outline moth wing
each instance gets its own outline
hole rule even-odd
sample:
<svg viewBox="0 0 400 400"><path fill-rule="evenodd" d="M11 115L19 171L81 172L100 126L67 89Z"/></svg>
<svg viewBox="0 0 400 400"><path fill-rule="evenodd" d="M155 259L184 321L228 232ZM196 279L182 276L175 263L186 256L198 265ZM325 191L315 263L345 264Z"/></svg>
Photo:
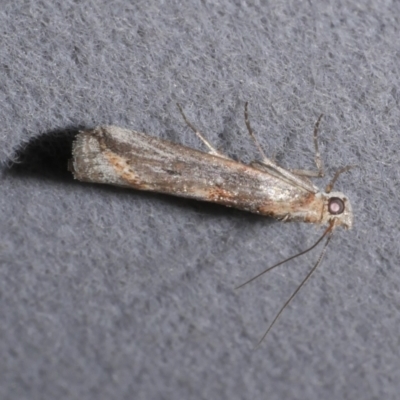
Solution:
<svg viewBox="0 0 400 400"><path fill-rule="evenodd" d="M314 186L310 180L304 177L300 177L281 167L271 162L271 164L267 164L261 161L253 161L250 165L254 168L262 171L292 184L297 187L305 190L312 193L318 193L319 189Z"/></svg>

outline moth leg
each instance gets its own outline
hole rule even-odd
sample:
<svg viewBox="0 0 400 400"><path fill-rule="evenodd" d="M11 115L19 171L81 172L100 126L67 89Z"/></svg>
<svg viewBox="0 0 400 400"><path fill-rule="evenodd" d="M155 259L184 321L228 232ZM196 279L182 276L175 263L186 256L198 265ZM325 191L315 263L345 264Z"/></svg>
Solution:
<svg viewBox="0 0 400 400"><path fill-rule="evenodd" d="M267 157L256 137L254 134L252 129L250 123L248 116L248 102L246 102L245 105L244 118L245 116L245 123L248 131L252 139L260 153L263 159L262 164L264 164L267 166L274 168L274 167L278 167L276 163L272 160Z"/></svg>
<svg viewBox="0 0 400 400"><path fill-rule="evenodd" d="M209 150L210 154L224 158L228 159L230 158L226 156L214 148L203 136L194 126L187 118L183 111L182 106L178 103L177 102L177 106L183 118L186 123L195 133L200 140L206 145Z"/></svg>
<svg viewBox="0 0 400 400"><path fill-rule="evenodd" d="M353 168L357 167L357 165L349 165L341 168L337 171L336 172L334 176L330 182L326 187L325 191L326 193L330 193L333 188L333 187L339 176L343 173L348 171Z"/></svg>
<svg viewBox="0 0 400 400"><path fill-rule="evenodd" d="M263 160L260 162L254 161L256 162L252 163L256 168L258 164L262 164L268 167L270 167L274 169L280 169L280 168L275 161L275 156L274 154L273 159L268 158L262 148L260 144L251 127L248 115L248 102L246 102L245 105L244 118L245 116L245 123L248 131L254 143L259 151L261 155Z"/></svg>
<svg viewBox="0 0 400 400"><path fill-rule="evenodd" d="M262 148L254 134L249 121L248 114L248 102L246 102L244 114L246 126L250 135L257 147L263 158L262 162L254 161L250 165L257 169L265 171L271 173L279 178L283 177L287 179L291 182L299 186L312 193L316 193L316 188L305 178L298 176L291 171L283 168L278 165L273 161L271 159L267 158ZM316 163L320 166L320 158L317 143L315 139L314 142L316 145ZM322 116L321 116L317 122L316 126L314 130L314 136L316 139L318 128L319 122Z"/></svg>
<svg viewBox="0 0 400 400"><path fill-rule="evenodd" d="M323 116L323 114L321 114L315 124L313 137L315 150L315 162L317 169L317 171L302 170L295 169L291 169L290 171L295 174L299 176L313 177L317 177L319 178L324 177L325 173L323 163L320 155L318 143L318 133L320 122Z"/></svg>
<svg viewBox="0 0 400 400"><path fill-rule="evenodd" d="M245 102L245 108L244 113L245 123L248 131L254 143L258 149L263 158L263 159L267 159L267 158L261 146L253 132L250 123L248 116L248 102Z"/></svg>

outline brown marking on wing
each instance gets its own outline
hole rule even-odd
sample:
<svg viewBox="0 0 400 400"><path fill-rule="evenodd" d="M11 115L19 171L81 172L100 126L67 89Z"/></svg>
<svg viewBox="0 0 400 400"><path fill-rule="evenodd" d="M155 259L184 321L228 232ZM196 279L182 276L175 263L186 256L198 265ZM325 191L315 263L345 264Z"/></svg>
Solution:
<svg viewBox="0 0 400 400"><path fill-rule="evenodd" d="M147 190L150 188L143 181L139 179L126 160L110 151L106 150L102 153L107 159L111 166L112 165L115 171L116 175L120 177L121 181L125 182L128 185L136 188L140 190Z"/></svg>
<svg viewBox="0 0 400 400"><path fill-rule="evenodd" d="M216 186L209 188L207 188L206 193L206 198L205 200L222 204L227 204L231 205L238 202L238 198L237 194L228 191L223 189Z"/></svg>

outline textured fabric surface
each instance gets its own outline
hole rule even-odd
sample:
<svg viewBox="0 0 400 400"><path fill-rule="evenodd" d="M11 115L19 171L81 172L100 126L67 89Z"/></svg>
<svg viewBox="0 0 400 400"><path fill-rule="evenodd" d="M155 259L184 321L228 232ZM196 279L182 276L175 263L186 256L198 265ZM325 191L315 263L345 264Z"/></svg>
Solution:
<svg viewBox="0 0 400 400"><path fill-rule="evenodd" d="M0 10L0 84L0 213L0 399L27 399L396 399L400 390L399 170L400 3L395 1L208 1L2 0ZM312 133L315 120L324 112L319 142L328 177L315 181L322 189L338 167L354 163L360 167L340 177L336 187L350 197L356 219L352 231L337 231L322 265L284 313L260 348L253 349L274 316L317 259L319 249L295 260L237 291L235 287L267 267L315 243L323 229L303 224L287 224L214 205L165 196L77 182L66 169L72 137L80 129L110 123L206 150L183 121L174 103L182 103L188 117L220 151L245 162L260 157L246 131L243 114L244 102L248 101L252 126L267 153L285 167L314 169Z"/></svg>

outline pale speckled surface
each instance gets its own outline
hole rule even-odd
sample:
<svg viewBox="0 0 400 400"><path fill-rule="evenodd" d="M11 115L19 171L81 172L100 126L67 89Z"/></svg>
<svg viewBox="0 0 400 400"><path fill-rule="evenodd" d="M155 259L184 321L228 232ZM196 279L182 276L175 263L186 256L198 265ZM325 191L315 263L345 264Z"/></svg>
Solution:
<svg viewBox="0 0 400 400"><path fill-rule="evenodd" d="M12 1L5 0L1 8L0 160L2 164L0 206L0 399L7 399L296 399L397 399L400 387L400 327L399 216L400 44L399 2L294 1L266 2L220 1L217 6L207 1ZM307 225L280 223L246 213L170 197L78 183L65 171L71 137L77 129L112 123L199 148L203 146L183 122L174 103L182 103L188 116L218 149L247 162L258 154L246 134L243 115L244 101L249 101L251 123L267 152L285 166L312 168L312 127L321 112L325 114L321 127L321 151L329 177L338 166L356 163L361 167L342 177L336 187L350 197L355 215L354 230L336 234L321 268L276 325L269 339L256 351L252 350L270 320L318 256L312 253L236 292L234 287L268 266L312 244L321 232ZM9 168L18 148L21 164ZM316 182L322 188L328 179Z"/></svg>

